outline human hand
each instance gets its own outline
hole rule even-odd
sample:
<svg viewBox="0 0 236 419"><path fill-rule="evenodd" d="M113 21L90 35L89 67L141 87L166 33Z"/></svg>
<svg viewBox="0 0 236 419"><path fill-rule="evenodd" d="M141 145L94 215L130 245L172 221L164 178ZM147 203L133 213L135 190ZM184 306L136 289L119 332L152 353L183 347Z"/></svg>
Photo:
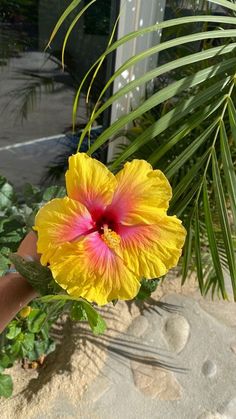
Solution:
<svg viewBox="0 0 236 419"><path fill-rule="evenodd" d="M37 234L32 231L28 233L21 243L18 249L17 254L24 258L26 260L40 261L40 257L38 253L37 252Z"/></svg>
<svg viewBox="0 0 236 419"><path fill-rule="evenodd" d="M25 278L18 273L8 273L4 278L0 278L0 334L6 326L22 308L39 295L38 293L30 284ZM18 249L17 253L26 260L30 258L35 261L39 261L40 257L37 253L37 237L34 232L30 232L23 240L20 245Z"/></svg>

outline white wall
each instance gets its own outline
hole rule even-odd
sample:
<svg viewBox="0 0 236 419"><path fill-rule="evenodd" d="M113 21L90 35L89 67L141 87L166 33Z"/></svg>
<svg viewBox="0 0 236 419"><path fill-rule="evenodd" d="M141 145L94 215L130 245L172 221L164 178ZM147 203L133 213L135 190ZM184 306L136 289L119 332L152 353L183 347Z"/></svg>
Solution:
<svg viewBox="0 0 236 419"><path fill-rule="evenodd" d="M118 32L118 38L120 38L126 34L135 30L152 25L163 20L166 0L126 0L125 3L121 1L121 15ZM116 69L118 69L127 59L159 42L161 36L161 32L155 32L135 39L126 44L118 49L116 59ZM114 92L115 92L132 80L139 77L149 70L157 65L157 56L153 56L137 64L135 68L131 68L123 73L122 75L115 80L114 87ZM111 122L113 122L121 116L129 111L131 107L135 107L144 95L144 87L140 86L128 96L120 98L118 102L113 105L111 115ZM117 145L126 141L122 138L115 141L110 142L108 153L108 161L110 161L117 149Z"/></svg>

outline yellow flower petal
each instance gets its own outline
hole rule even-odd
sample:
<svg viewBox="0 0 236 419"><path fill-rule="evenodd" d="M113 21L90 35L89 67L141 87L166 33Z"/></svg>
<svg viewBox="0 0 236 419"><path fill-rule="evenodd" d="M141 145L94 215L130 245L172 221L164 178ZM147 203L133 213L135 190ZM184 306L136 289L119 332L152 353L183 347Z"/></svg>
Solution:
<svg viewBox="0 0 236 419"><path fill-rule="evenodd" d="M91 229L93 228L94 224L88 211L82 204L67 197L62 199L58 198L51 201L39 210L36 216L34 229L38 232L38 238L37 249L39 254L42 254L41 263L45 265L49 262L51 256L59 246L66 242L75 240L80 236L87 233Z"/></svg>
<svg viewBox="0 0 236 419"><path fill-rule="evenodd" d="M147 279L156 278L163 276L172 268L176 266L181 255L186 235L186 231L177 217L164 215L159 225L133 226L134 227L124 226L120 232L122 239L119 254L123 259L126 265L136 272L138 275ZM114 250L118 252L118 248Z"/></svg>
<svg viewBox="0 0 236 419"><path fill-rule="evenodd" d="M117 183L114 175L107 169L105 165L83 153L78 153L69 157L69 168L66 174L66 180L67 192L69 197L80 202L86 206L92 214L102 209L111 202L112 196Z"/></svg>
<svg viewBox="0 0 236 419"><path fill-rule="evenodd" d="M126 163L124 167L116 176L117 182L118 184L110 207L118 213L122 223L123 224L131 225L143 223L154 224L163 214L167 210L172 193L170 185L167 179L161 171L157 170L153 170L150 164L143 160L134 160L131 162Z"/></svg>
<svg viewBox="0 0 236 419"><path fill-rule="evenodd" d="M137 277L112 250L103 242L98 233L94 233L77 243L65 244L58 249L51 260L50 268L56 281L63 288L71 295L75 297L82 297L91 302L95 302L99 305L103 305L115 299L130 300L136 296L140 287L140 283Z"/></svg>

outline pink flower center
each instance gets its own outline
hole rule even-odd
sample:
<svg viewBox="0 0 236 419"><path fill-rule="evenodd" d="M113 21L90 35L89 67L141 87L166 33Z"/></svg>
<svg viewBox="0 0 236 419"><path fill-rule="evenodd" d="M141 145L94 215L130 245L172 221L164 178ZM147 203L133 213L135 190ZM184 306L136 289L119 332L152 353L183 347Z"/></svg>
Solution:
<svg viewBox="0 0 236 419"><path fill-rule="evenodd" d="M96 215L99 215L97 216L93 217L95 225L94 230L98 232L101 238L106 244L109 248L113 249L119 245L121 240L119 233L118 235L119 228L119 224L117 215L112 211L108 208L107 209L101 213Z"/></svg>
<svg viewBox="0 0 236 419"><path fill-rule="evenodd" d="M93 220L91 228L87 230L83 233L76 237L72 240L74 241L78 240L83 237L93 233L98 232L101 238L106 244L110 248L112 249L116 247L120 244L121 238L119 234L119 227L120 225L118 217L111 209L107 208L105 210L101 210L93 211L91 215Z"/></svg>
<svg viewBox="0 0 236 419"><path fill-rule="evenodd" d="M115 221L104 216L103 216L97 221L96 222L96 230L100 233L98 234L103 234L104 230L104 227L106 227L111 230L114 231L116 230L116 223L114 222Z"/></svg>
<svg viewBox="0 0 236 419"><path fill-rule="evenodd" d="M110 230L115 232L118 233L119 229L119 224L117 215L112 211L108 209L105 209L105 211L97 217L94 217L94 218L96 229L99 233L99 234L103 234L104 232L104 227L106 227Z"/></svg>

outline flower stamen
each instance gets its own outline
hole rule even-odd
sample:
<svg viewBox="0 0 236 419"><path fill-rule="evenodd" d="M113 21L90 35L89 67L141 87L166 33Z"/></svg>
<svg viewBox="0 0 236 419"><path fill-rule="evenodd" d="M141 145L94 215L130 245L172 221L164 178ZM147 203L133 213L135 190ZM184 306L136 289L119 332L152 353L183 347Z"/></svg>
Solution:
<svg viewBox="0 0 236 419"><path fill-rule="evenodd" d="M107 225L105 225L101 228L104 232L101 236L102 240L105 242L108 247L112 249L117 247L120 244L121 238L116 232L110 229L109 229Z"/></svg>

